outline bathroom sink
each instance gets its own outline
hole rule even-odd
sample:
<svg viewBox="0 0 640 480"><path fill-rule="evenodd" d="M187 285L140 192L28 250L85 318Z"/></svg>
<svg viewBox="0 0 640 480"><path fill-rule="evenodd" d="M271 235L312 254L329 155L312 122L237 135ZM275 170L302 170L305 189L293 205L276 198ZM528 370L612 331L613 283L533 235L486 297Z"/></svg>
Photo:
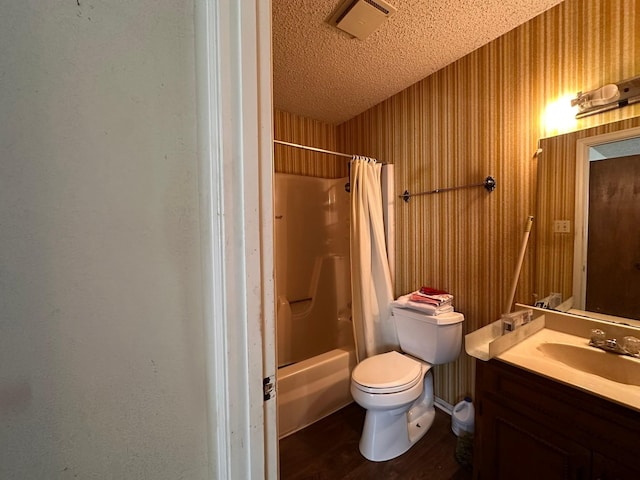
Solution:
<svg viewBox="0 0 640 480"><path fill-rule="evenodd" d="M593 347L559 343L542 343L536 348L546 357L560 362L568 366L586 373L593 374L621 384L640 386L640 361L630 357L607 352Z"/></svg>

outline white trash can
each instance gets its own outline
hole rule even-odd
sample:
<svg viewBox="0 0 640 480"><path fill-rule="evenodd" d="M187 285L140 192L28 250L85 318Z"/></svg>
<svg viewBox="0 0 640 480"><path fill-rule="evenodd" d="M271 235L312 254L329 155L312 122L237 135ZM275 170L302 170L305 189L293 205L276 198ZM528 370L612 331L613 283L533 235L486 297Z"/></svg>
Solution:
<svg viewBox="0 0 640 480"><path fill-rule="evenodd" d="M462 432L473 433L474 431L474 407L470 397L465 397L464 400L455 405L452 414L452 430L455 435L459 437Z"/></svg>

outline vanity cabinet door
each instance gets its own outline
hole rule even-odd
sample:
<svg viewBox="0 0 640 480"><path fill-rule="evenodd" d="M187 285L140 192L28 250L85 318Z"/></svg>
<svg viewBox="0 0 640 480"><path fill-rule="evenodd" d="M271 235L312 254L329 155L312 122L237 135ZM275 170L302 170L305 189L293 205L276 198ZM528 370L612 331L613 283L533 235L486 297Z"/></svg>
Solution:
<svg viewBox="0 0 640 480"><path fill-rule="evenodd" d="M591 454L588 449L574 442L570 439L551 430L539 422L485 398L482 404L482 413L476 417L481 431L482 457L475 459L479 462L475 478L483 480L541 480L586 480L591 478Z"/></svg>
<svg viewBox="0 0 640 480"><path fill-rule="evenodd" d="M619 480L636 479L640 478L640 458L636 459L638 462L638 466L633 468L623 465L618 461L606 457L598 453L593 453L593 471L592 480Z"/></svg>

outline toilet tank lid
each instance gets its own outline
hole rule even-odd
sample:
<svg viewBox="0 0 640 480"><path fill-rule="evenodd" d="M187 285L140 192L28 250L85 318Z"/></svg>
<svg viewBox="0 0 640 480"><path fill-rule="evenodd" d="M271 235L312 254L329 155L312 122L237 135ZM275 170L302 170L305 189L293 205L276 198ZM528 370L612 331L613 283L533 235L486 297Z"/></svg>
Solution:
<svg viewBox="0 0 640 480"><path fill-rule="evenodd" d="M403 316L417 320L433 324L442 325L456 324L464 321L464 314L457 312L450 312L432 316L412 309L393 306L392 309L394 316Z"/></svg>

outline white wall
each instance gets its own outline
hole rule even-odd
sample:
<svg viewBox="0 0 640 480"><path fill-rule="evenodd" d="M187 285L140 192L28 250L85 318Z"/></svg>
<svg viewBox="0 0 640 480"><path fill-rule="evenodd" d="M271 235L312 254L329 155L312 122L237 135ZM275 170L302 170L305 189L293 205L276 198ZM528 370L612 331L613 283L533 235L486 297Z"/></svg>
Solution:
<svg viewBox="0 0 640 480"><path fill-rule="evenodd" d="M207 471L207 428L198 211L193 0L83 0L7 1L0 6L0 298L0 478L117 478L186 479L205 478Z"/></svg>

